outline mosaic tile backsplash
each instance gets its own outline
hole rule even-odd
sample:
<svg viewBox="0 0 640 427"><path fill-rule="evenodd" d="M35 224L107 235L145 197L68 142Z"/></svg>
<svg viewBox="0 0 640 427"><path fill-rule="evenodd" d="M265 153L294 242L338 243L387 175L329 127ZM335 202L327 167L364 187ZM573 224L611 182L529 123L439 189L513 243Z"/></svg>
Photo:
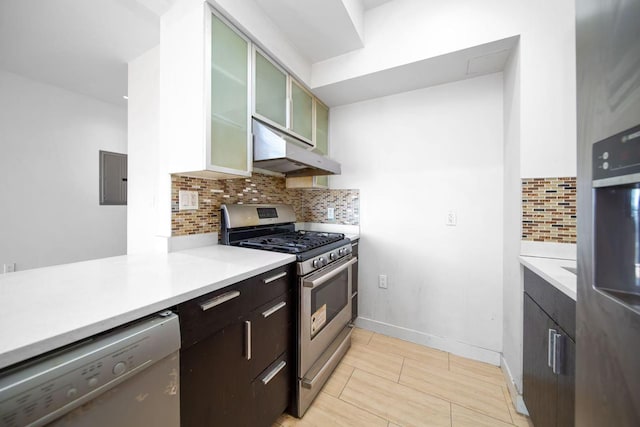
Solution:
<svg viewBox="0 0 640 427"><path fill-rule="evenodd" d="M522 240L545 242L568 243L576 243L576 177L561 177L559 178L539 178L522 180Z"/></svg>
<svg viewBox="0 0 640 427"><path fill-rule="evenodd" d="M224 204L243 203L247 204L270 203L283 203L293 205L298 222L330 223L352 225L359 225L359 190L322 190L286 189L286 179L255 173L249 178L243 178L214 180L172 175L172 235L177 236L216 232L220 233L220 206ZM179 190L197 191L199 208L195 210L178 211ZM335 208L335 220L327 220L327 207Z"/></svg>

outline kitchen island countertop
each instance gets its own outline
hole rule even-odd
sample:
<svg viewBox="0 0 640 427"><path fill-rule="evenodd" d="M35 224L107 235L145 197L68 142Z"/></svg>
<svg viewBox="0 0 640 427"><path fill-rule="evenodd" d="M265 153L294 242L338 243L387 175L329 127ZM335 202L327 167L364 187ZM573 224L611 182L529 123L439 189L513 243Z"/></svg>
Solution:
<svg viewBox="0 0 640 427"><path fill-rule="evenodd" d="M120 256L15 272L0 276L0 369L41 354L86 338L270 270L295 261L295 256L272 252L218 245L180 251L180 252Z"/></svg>

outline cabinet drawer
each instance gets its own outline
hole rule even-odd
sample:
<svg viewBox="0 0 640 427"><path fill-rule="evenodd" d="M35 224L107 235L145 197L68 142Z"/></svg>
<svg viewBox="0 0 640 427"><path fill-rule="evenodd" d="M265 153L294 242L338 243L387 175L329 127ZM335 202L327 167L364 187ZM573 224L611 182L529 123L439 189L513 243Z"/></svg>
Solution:
<svg viewBox="0 0 640 427"><path fill-rule="evenodd" d="M289 350L291 344L292 330L292 303L291 293L289 292L271 301L255 310L251 318L251 348L252 356L251 360L250 377L255 378L283 353Z"/></svg>
<svg viewBox="0 0 640 427"><path fill-rule="evenodd" d="M255 420L254 425L267 427L272 425L274 421L284 412L288 405L290 400L291 386L291 374L290 359L287 352L281 356L262 372L260 376L253 381L252 386Z"/></svg>
<svg viewBox="0 0 640 427"><path fill-rule="evenodd" d="M542 278L530 270L526 268L524 270L524 290L571 338L575 340L575 336L576 324L575 320L576 316L576 302Z"/></svg>
<svg viewBox="0 0 640 427"><path fill-rule="evenodd" d="M275 298L288 292L292 289L293 281L295 278L294 264L289 264L262 274L250 279L253 286L252 291L250 311L267 303Z"/></svg>
<svg viewBox="0 0 640 427"><path fill-rule="evenodd" d="M251 282L244 281L239 283L202 296L177 306L177 310L180 317L182 345L183 349L198 342L230 324L238 321L249 308L251 299Z"/></svg>

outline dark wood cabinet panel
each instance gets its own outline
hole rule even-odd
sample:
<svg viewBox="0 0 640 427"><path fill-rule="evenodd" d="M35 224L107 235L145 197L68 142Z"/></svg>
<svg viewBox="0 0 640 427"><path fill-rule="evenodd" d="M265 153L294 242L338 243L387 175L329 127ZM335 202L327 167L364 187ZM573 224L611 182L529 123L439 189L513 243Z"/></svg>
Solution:
<svg viewBox="0 0 640 427"><path fill-rule="evenodd" d="M575 373L576 345L574 340L575 332L575 302L530 270L524 269L524 320L523 365L523 397L535 427L573 427L575 420ZM556 333L554 346L549 336L550 329ZM549 361L550 344L551 348L551 355L555 354L555 363Z"/></svg>
<svg viewBox="0 0 640 427"><path fill-rule="evenodd" d="M564 337L563 344L562 365L562 369L558 376L558 400L557 427L573 427L575 424L575 371L576 349L576 343L568 337Z"/></svg>
<svg viewBox="0 0 640 427"><path fill-rule="evenodd" d="M556 376L548 365L548 330L554 328L554 323L546 314L526 293L524 299L524 317L523 368L523 398L532 419L536 427L556 426L557 400L557 381Z"/></svg>
<svg viewBox="0 0 640 427"><path fill-rule="evenodd" d="M250 365L251 377L252 379L256 377L268 366L291 347L292 327L291 293L287 293L271 301L255 310L250 319L251 323L251 343L252 357Z"/></svg>
<svg viewBox="0 0 640 427"><path fill-rule="evenodd" d="M354 264L352 268L352 321L356 319L358 315L358 276L359 262ZM359 240L355 240L352 247L352 256L358 258L359 254Z"/></svg>
<svg viewBox="0 0 640 427"><path fill-rule="evenodd" d="M292 341L293 316L296 311L292 303L292 293L295 272L292 264L268 272L177 306L181 320L182 345L181 351L181 425L185 427L216 426L270 426L286 408L291 396L291 365L287 355L293 354ZM221 302L220 297L228 298Z"/></svg>
<svg viewBox="0 0 640 427"><path fill-rule="evenodd" d="M181 353L180 361L181 371L181 427L221 426L225 425L244 426L250 425L250 421L246 408L246 403L251 397L247 384L250 380L247 375L249 363L244 356L244 329L242 323L236 322L194 345Z"/></svg>
<svg viewBox="0 0 640 427"><path fill-rule="evenodd" d="M292 381L292 370L290 362L290 353L284 354L269 366L264 371L252 384L253 399L256 404L253 409L253 425L259 427L269 427L285 410L289 403L291 390L290 386Z"/></svg>
<svg viewBox="0 0 640 427"><path fill-rule="evenodd" d="M535 301L571 338L575 340L576 322L576 302L563 293L548 282L530 270L525 268L524 271L524 282L525 292Z"/></svg>

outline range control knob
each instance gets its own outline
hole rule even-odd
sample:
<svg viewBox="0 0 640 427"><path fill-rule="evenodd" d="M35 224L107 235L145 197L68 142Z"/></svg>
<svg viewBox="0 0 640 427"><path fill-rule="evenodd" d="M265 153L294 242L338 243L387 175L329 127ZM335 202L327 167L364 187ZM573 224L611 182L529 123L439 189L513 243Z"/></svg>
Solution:
<svg viewBox="0 0 640 427"><path fill-rule="evenodd" d="M324 266L327 265L328 261L323 257L320 257L318 261L319 261L320 266Z"/></svg>
<svg viewBox="0 0 640 427"><path fill-rule="evenodd" d="M602 166L603 168L603 169L607 170L609 168L609 164L608 162L604 162Z"/></svg>
<svg viewBox="0 0 640 427"><path fill-rule="evenodd" d="M94 376L94 377L89 378L87 382L88 386L91 388L96 387L94 386L98 385L98 378Z"/></svg>
<svg viewBox="0 0 640 427"><path fill-rule="evenodd" d="M329 260L333 261L334 260L336 259L336 254L333 252L329 254Z"/></svg>
<svg viewBox="0 0 640 427"><path fill-rule="evenodd" d="M312 264L313 268L317 268L320 267L319 262L319 260L317 259L315 260L313 260Z"/></svg>

